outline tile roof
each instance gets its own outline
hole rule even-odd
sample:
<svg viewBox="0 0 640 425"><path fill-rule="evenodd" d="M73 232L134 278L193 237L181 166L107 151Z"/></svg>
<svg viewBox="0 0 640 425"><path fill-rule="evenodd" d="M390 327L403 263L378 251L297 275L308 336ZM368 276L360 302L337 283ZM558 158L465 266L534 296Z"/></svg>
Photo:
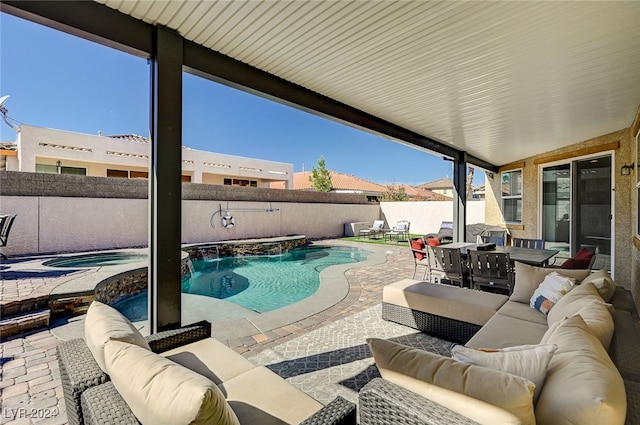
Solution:
<svg viewBox="0 0 640 425"><path fill-rule="evenodd" d="M17 143L13 142L0 142L0 150L15 151L17 151Z"/></svg>
<svg viewBox="0 0 640 425"><path fill-rule="evenodd" d="M453 184L452 179L448 178L442 178L437 180L421 184L421 185L416 186L420 188L431 189L453 188Z"/></svg>
<svg viewBox="0 0 640 425"><path fill-rule="evenodd" d="M332 183L332 190L346 190L368 192L383 193L387 191L386 187L351 175L330 171ZM294 173L293 178L293 190L312 190L312 184L308 177L312 176L310 171L306 171L302 172Z"/></svg>
<svg viewBox="0 0 640 425"><path fill-rule="evenodd" d="M104 136L107 137L117 139L124 140L141 143L149 143L149 138L142 136L134 134L122 134L120 135L114 135Z"/></svg>
<svg viewBox="0 0 640 425"><path fill-rule="evenodd" d="M452 200L452 198L441 194L436 193L431 190L418 187L411 186L406 184L402 184L398 185L394 185L395 189L400 187L404 188L406 194L413 200L438 201L447 201Z"/></svg>

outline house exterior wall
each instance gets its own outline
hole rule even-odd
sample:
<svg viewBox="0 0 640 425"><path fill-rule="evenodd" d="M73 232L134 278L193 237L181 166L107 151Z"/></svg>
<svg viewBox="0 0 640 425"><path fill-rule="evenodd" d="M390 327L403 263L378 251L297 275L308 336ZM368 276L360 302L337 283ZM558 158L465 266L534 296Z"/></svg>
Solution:
<svg viewBox="0 0 640 425"><path fill-rule="evenodd" d="M18 137L18 160L16 169L14 164L8 164L7 171L36 172L36 164L55 165L59 159L63 166L85 167L89 176L107 177L107 169L138 171L148 171L149 144L129 140L70 132L31 126L21 125ZM265 187L272 181L283 181L286 188L291 188L293 180L293 168L292 164L215 153L182 148L182 165L183 175L191 176L191 182L198 183L223 184L224 178L239 178L259 181L258 187Z"/></svg>
<svg viewBox="0 0 640 425"><path fill-rule="evenodd" d="M633 239L635 214L635 174L628 176L620 176L620 168L623 164L634 162L633 150L635 145L631 127L582 142L537 156L524 159L516 163L505 165L500 171L522 168L523 172L523 192L522 225L507 225L513 237L537 238L540 233L539 222L540 209L539 204L539 165L561 158L568 160L588 154L609 149L615 146L612 164L614 180L614 214L614 235L615 245L613 246L615 279L618 284L633 292L637 303L640 299L639 264L638 244L634 247ZM489 224L504 225L501 207L501 174L496 172L492 178L487 177L486 196L486 219Z"/></svg>
<svg viewBox="0 0 640 425"><path fill-rule="evenodd" d="M640 305L640 240L637 236L640 232L640 228L637 228L632 224L632 233L633 243L631 247L631 290L637 305ZM635 169L631 176L637 180L640 170L640 156L636 152L636 148L640 148L634 145L635 136L640 132L640 105L639 107L634 122L631 127L629 136L631 140L631 153L627 163L635 163ZM638 196L638 191L634 188L632 182L631 195L632 211L630 215L631 222L634 223L640 223L639 217L640 211L637 207L640 203Z"/></svg>

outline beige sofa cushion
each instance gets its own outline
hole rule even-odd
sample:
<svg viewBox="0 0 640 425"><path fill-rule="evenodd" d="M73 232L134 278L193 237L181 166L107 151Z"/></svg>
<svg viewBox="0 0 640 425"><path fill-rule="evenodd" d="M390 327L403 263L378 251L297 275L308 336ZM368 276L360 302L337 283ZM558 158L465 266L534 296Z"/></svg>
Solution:
<svg viewBox="0 0 640 425"><path fill-rule="evenodd" d="M547 325L504 315L498 312L464 345L471 347L496 348L503 348L523 345L538 344L548 328Z"/></svg>
<svg viewBox="0 0 640 425"><path fill-rule="evenodd" d="M452 358L459 361L470 364L487 367L520 376L529 380L535 384L534 401L536 401L542 389L550 361L557 348L555 344L549 344L545 345L528 345L496 349L469 348L461 345L457 345L452 348Z"/></svg>
<svg viewBox="0 0 640 425"><path fill-rule="evenodd" d="M202 340L175 348L171 350L161 353L161 355L189 369L206 377L217 384L227 381L243 373L256 367L257 366L222 343L214 338L207 338Z"/></svg>
<svg viewBox="0 0 640 425"><path fill-rule="evenodd" d="M616 287L615 283L611 277L609 271L602 269L604 270L599 270L592 274L582 281L582 284L591 283L598 289L600 295L604 300L605 302L609 302L612 298L615 292Z"/></svg>
<svg viewBox="0 0 640 425"><path fill-rule="evenodd" d="M557 322L543 339L543 343L558 344L558 350L551 360L544 387L536 406L537 425L577 424L584 425L624 425L626 413L626 394L622 378L600 342L589 330L581 316L577 315Z"/></svg>
<svg viewBox="0 0 640 425"><path fill-rule="evenodd" d="M518 262L515 262L515 283L513 292L509 300L528 304L534 292L543 281L548 274L552 272L557 272L565 276L577 279L581 281L590 274L590 270L571 270L537 267Z"/></svg>
<svg viewBox="0 0 640 425"><path fill-rule="evenodd" d="M242 424L271 425L298 424L322 408L322 404L289 383L273 372L261 366L252 369L218 386L226 396L227 401L234 411Z"/></svg>
<svg viewBox="0 0 640 425"><path fill-rule="evenodd" d="M614 331L614 321L605 303L598 300L591 300L591 303L584 306L577 312L584 320L590 332L599 339L605 349L608 352Z"/></svg>
<svg viewBox="0 0 640 425"><path fill-rule="evenodd" d="M131 322L117 310L110 306L97 301L93 301L88 310L85 317L84 330L86 343L96 362L103 371L107 373L105 362L104 348L107 342L111 340L121 341L137 345L147 350L150 350L148 343Z"/></svg>
<svg viewBox="0 0 640 425"><path fill-rule="evenodd" d="M238 419L225 400L224 396L212 381L159 355L132 344L111 340L105 346L105 359L108 372L115 387L141 423L145 425L213 424L228 425L239 425Z"/></svg>
<svg viewBox="0 0 640 425"><path fill-rule="evenodd" d="M535 309L530 307L528 303L526 304L509 300L498 310L499 314L535 323L546 326L548 325L547 316Z"/></svg>
<svg viewBox="0 0 640 425"><path fill-rule="evenodd" d="M591 283L585 283L577 286L571 291L560 299L546 317L549 326L558 321L576 314L583 306L588 304L593 300L603 301L596 287Z"/></svg>
<svg viewBox="0 0 640 425"><path fill-rule="evenodd" d="M485 324L508 299L506 295L496 294L465 289L449 285L426 282L419 282L412 280L407 279L384 286L383 291L383 302L412 309L481 326Z"/></svg>
<svg viewBox="0 0 640 425"><path fill-rule="evenodd" d="M533 394L535 385L527 379L497 370L463 363L446 357L381 339L367 339L378 368L382 377L419 394L424 395L448 408L483 424L509 423L536 424L533 409ZM478 408L479 404L471 402L469 397L492 405L501 409Z"/></svg>

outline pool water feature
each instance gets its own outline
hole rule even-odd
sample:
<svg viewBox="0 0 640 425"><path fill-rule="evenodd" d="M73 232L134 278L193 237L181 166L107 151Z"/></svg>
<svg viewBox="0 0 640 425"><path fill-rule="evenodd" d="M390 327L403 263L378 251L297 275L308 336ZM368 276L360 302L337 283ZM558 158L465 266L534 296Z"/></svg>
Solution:
<svg viewBox="0 0 640 425"><path fill-rule="evenodd" d="M368 252L360 249L341 247L320 247L314 248L295 249L282 255L266 256L229 257L212 260L193 260L193 274L182 281L182 293L218 298L241 306L258 313L264 313L278 309L306 298L315 293L320 285L320 271L333 265L354 263L366 260ZM146 291L114 304L114 306L132 321L146 320L147 314L147 295Z"/></svg>

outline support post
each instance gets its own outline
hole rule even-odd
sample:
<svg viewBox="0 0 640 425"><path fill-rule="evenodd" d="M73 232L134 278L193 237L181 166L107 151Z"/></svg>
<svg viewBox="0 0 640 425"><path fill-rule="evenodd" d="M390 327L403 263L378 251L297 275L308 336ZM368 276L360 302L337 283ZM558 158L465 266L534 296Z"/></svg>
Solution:
<svg viewBox="0 0 640 425"><path fill-rule="evenodd" d="M181 171L182 121L182 81L183 39L175 32L156 26L154 36L154 53L151 60L151 132L149 187L149 269L148 278L149 320L151 333L179 327L181 323Z"/></svg>
<svg viewBox="0 0 640 425"><path fill-rule="evenodd" d="M466 193L467 195L466 184L467 156L465 152L460 152L460 154L454 158L453 165L453 176L454 196L453 203L454 231L453 236L454 242L464 242L466 234Z"/></svg>

